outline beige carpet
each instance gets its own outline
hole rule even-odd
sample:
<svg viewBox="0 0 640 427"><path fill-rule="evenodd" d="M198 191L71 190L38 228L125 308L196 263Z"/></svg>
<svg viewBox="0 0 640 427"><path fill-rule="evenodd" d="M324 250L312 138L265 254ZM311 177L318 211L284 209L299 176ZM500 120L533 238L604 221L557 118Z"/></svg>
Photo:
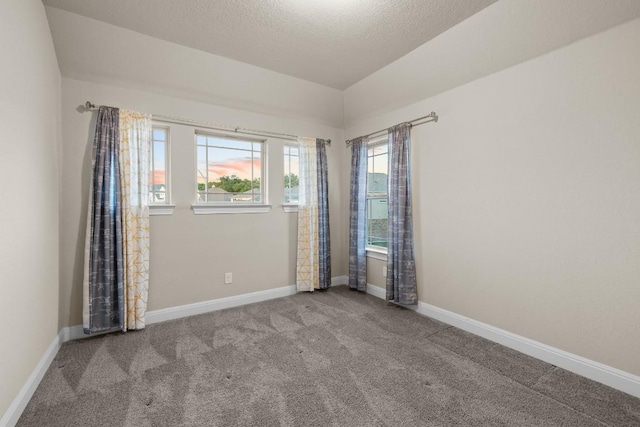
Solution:
<svg viewBox="0 0 640 427"><path fill-rule="evenodd" d="M64 344L17 425L21 426L236 426L468 426L640 426L640 400L415 313L339 286L322 293L304 294L149 326L143 331L109 335Z"/></svg>

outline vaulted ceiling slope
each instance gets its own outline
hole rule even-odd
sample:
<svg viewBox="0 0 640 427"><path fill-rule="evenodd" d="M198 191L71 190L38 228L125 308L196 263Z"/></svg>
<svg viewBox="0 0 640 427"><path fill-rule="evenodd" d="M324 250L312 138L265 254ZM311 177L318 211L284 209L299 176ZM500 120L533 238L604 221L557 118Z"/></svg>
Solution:
<svg viewBox="0 0 640 427"><path fill-rule="evenodd" d="M43 0L44 4L128 29L147 35L338 89L344 89L404 55L495 2L496 0L218 0L135 0Z"/></svg>
<svg viewBox="0 0 640 427"><path fill-rule="evenodd" d="M346 89L344 93L345 126L368 117L375 117L386 112L411 104L553 51L626 22L640 17L640 0L501 0L481 12ZM606 64L618 68L621 64ZM597 56L592 61L602 61Z"/></svg>
<svg viewBox="0 0 640 427"><path fill-rule="evenodd" d="M428 10L459 10L462 3L480 7L481 3L452 1L459 9L447 9L442 1L424 0L414 2L373 0L215 0L43 0L46 9L62 77L129 88L264 114L271 114L341 128L419 101L552 51L584 38L640 17L640 0L499 0L397 59L382 59L388 43L397 43L394 31L405 35L404 23L388 18L404 30L380 24L371 36L389 39L371 48L368 35L355 37L341 27L366 26L367 13L377 5L391 17L390 3ZM252 64L143 33L147 27L180 36L181 30L199 43L208 43L207 36L197 36L192 27L202 27L210 10L215 12L211 21L228 30L213 29L213 34L223 34L211 46L239 53L253 52L255 42L262 48L251 59ZM265 7L262 3L291 8L288 15L299 32L295 34L282 30L272 13L258 14ZM335 22L323 27L334 46L313 44L320 31L300 9L304 3L314 4L317 21ZM246 33L251 26L276 33L277 39L254 40ZM360 77L344 77L375 57L379 63L361 74L370 74L352 84L348 83ZM362 15L353 15L353 22L339 21L338 2L350 11L363 9ZM403 18L417 23L422 15L404 10ZM342 81L339 87L350 84L345 90L327 86L328 78ZM344 59L344 51L354 46L358 52ZM124 20L132 29L106 22ZM337 9L320 8L321 1L334 4ZM284 58L272 66L271 61L279 55ZM184 10L170 9L175 4L184 5ZM193 9L200 11L192 22ZM304 47L301 54L292 45ZM235 20L236 24L228 25L225 20ZM171 27L171 31L162 30L163 25Z"/></svg>

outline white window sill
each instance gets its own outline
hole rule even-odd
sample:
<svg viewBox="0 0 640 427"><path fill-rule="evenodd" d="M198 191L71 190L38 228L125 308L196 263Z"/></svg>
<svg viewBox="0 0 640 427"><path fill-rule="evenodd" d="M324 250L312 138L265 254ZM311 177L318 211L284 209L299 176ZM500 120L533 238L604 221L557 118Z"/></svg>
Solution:
<svg viewBox="0 0 640 427"><path fill-rule="evenodd" d="M369 258L385 261L387 261L387 250L385 249L373 247L367 247L366 252L366 256Z"/></svg>
<svg viewBox="0 0 640 427"><path fill-rule="evenodd" d="M238 214L261 213L268 213L271 209L271 205L247 204L196 204L192 205L192 209L196 215L225 214Z"/></svg>
<svg viewBox="0 0 640 427"><path fill-rule="evenodd" d="M165 204L163 205L149 205L149 216L153 216L172 215L174 211L175 207L175 205L171 204Z"/></svg>
<svg viewBox="0 0 640 427"><path fill-rule="evenodd" d="M282 208L285 213L297 213L298 211L298 204L284 204L286 205L282 205Z"/></svg>

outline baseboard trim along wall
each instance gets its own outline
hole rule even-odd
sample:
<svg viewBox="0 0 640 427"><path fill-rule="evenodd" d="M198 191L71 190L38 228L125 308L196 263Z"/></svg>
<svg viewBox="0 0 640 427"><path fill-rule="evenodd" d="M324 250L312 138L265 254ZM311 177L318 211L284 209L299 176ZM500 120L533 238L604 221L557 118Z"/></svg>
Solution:
<svg viewBox="0 0 640 427"><path fill-rule="evenodd" d="M15 426L30 400L56 355L62 343L62 333L60 332L53 340L46 350L33 371L5 413L0 420L0 427L10 427Z"/></svg>
<svg viewBox="0 0 640 427"><path fill-rule="evenodd" d="M296 293L296 285L292 285L272 289L233 296L168 308L150 311L146 313L146 324L152 324L206 313L240 306L292 295ZM84 334L82 325L74 325L76 326L66 327L61 330L62 342L81 339L89 336ZM332 286L348 284L348 276L337 276L332 278ZM95 333L90 336L96 336Z"/></svg>
<svg viewBox="0 0 640 427"><path fill-rule="evenodd" d="M420 301L417 306L406 306L420 314L440 321L513 349L543 361L624 392L636 397L640 398L640 377L618 369L585 358L521 336L458 314ZM385 299L386 292L383 288L368 284L367 293L380 298Z"/></svg>

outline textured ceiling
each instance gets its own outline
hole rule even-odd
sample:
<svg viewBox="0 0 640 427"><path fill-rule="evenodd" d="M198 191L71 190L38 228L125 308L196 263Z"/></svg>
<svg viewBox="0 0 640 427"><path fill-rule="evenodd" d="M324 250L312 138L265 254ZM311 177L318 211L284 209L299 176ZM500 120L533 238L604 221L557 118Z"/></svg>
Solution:
<svg viewBox="0 0 640 427"><path fill-rule="evenodd" d="M491 4L497 0L215 0L134 0L43 0L44 4L172 42L339 89L344 89L399 58Z"/></svg>

